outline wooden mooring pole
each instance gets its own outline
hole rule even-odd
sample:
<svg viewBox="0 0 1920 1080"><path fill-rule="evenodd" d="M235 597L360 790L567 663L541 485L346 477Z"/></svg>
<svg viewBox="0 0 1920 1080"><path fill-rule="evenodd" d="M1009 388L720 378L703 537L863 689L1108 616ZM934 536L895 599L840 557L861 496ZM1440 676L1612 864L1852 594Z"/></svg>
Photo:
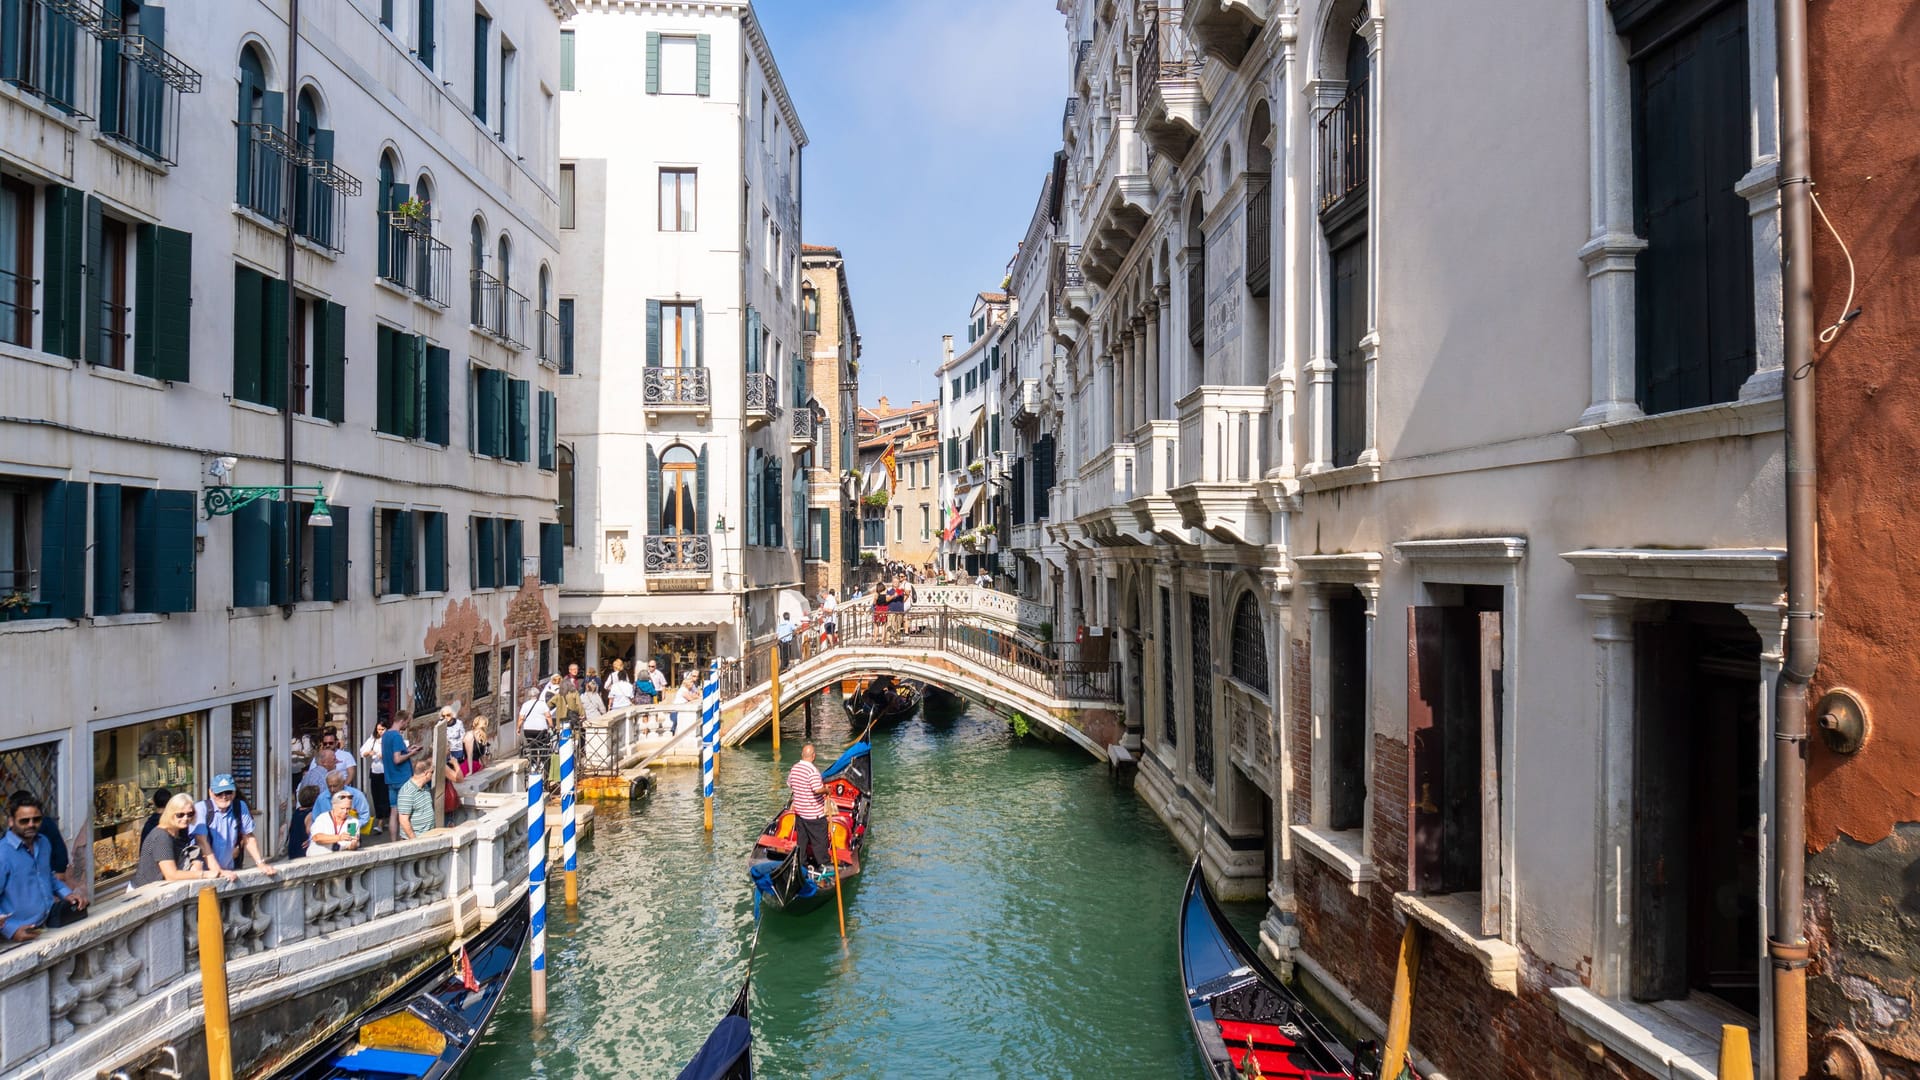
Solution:
<svg viewBox="0 0 1920 1080"><path fill-rule="evenodd" d="M215 886L205 886L198 893L197 930L205 1019L209 1080L233 1080L232 1038L222 915Z"/></svg>

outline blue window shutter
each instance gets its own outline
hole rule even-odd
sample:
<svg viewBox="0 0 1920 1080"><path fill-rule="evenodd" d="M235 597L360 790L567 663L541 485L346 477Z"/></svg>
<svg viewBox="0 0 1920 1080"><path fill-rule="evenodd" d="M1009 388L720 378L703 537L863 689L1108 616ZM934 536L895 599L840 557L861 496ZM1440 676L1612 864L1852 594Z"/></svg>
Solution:
<svg viewBox="0 0 1920 1080"><path fill-rule="evenodd" d="M661 531L663 488L663 480L661 467L658 455L652 446L646 448L646 490L647 506L646 510L647 532L649 536L659 535Z"/></svg>
<svg viewBox="0 0 1920 1080"><path fill-rule="evenodd" d="M647 367L661 367L662 308L661 301L649 299L646 303L646 328L645 361Z"/></svg>
<svg viewBox="0 0 1920 1080"><path fill-rule="evenodd" d="M85 238L85 198L80 191L51 184L46 186L45 259L43 282L42 346L45 351L78 360L82 354L83 259Z"/></svg>
<svg viewBox="0 0 1920 1080"><path fill-rule="evenodd" d="M696 94L703 97L710 96L711 78L711 44L710 35L701 34L696 38Z"/></svg>
<svg viewBox="0 0 1920 1080"><path fill-rule="evenodd" d="M426 352L425 441L444 447L450 445L450 351L438 346L428 346Z"/></svg>
<svg viewBox="0 0 1920 1080"><path fill-rule="evenodd" d="M518 588L523 579L523 523L517 519L502 520L502 561L503 577L500 584L504 587Z"/></svg>
<svg viewBox="0 0 1920 1080"><path fill-rule="evenodd" d="M576 89L576 50L575 31L564 29L561 33L561 51L560 90L571 91Z"/></svg>
<svg viewBox="0 0 1920 1080"><path fill-rule="evenodd" d="M350 594L350 516L348 508L330 502L329 507L333 525L327 531L331 533L328 542L328 554L331 564L331 590L326 598L336 602L349 600ZM321 595L316 591L317 599Z"/></svg>
<svg viewBox="0 0 1920 1080"><path fill-rule="evenodd" d="M106 359L102 329L105 277L103 249L104 219L102 202L89 194L85 199L83 272L82 331L82 354L87 363L99 364Z"/></svg>
<svg viewBox="0 0 1920 1080"><path fill-rule="evenodd" d="M425 513L423 522L424 558L422 589L427 592L445 592L447 584L446 547L446 514L442 512Z"/></svg>
<svg viewBox="0 0 1920 1080"><path fill-rule="evenodd" d="M117 615L121 612L122 565L121 508L122 488L117 484L93 484L93 592L92 615L97 616ZM136 575L136 588L142 580Z"/></svg>
<svg viewBox="0 0 1920 1080"><path fill-rule="evenodd" d="M78 482L54 481L48 485L43 508L40 592L42 602L47 605L49 616L59 618L80 618L86 607L87 485Z"/></svg>
<svg viewBox="0 0 1920 1080"><path fill-rule="evenodd" d="M240 608L266 606L270 601L269 573L268 566L270 555L270 502L255 501L234 512L230 517L232 524L232 569L233 607Z"/></svg>
<svg viewBox="0 0 1920 1080"><path fill-rule="evenodd" d="M195 528L198 514L195 491L162 489L147 494L136 508L136 544L135 607L141 611L159 613L188 612L196 609L196 571Z"/></svg>
<svg viewBox="0 0 1920 1080"><path fill-rule="evenodd" d="M708 448L703 446L697 455L696 476L696 530L702 535L706 535L709 531L708 486L708 465L709 459Z"/></svg>
<svg viewBox="0 0 1920 1080"><path fill-rule="evenodd" d="M660 93L660 59L661 35L657 32L648 32L645 49L645 92L651 95Z"/></svg>
<svg viewBox="0 0 1920 1080"><path fill-rule="evenodd" d="M530 460L529 447L529 408L529 384L526 380L510 379L508 383L508 399L509 409L507 459L512 461L524 463Z"/></svg>

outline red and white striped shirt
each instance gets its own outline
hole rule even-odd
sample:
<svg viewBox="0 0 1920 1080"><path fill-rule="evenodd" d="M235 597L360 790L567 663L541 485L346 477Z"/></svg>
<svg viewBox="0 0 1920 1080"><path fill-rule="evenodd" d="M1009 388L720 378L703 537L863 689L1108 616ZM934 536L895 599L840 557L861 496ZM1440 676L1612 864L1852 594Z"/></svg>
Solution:
<svg viewBox="0 0 1920 1080"><path fill-rule="evenodd" d="M825 800L817 790L822 784L822 775L813 763L802 759L789 772L788 785L792 792L793 806L797 818L816 819L825 816Z"/></svg>

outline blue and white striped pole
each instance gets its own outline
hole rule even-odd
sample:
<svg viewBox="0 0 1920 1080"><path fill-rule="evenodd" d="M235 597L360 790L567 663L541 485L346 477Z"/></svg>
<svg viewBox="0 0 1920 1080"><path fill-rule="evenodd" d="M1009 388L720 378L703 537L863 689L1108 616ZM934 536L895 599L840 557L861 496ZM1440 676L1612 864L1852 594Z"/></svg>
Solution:
<svg viewBox="0 0 1920 1080"><path fill-rule="evenodd" d="M719 664L717 660L711 664L708 678L702 688L701 747L701 763L706 831L711 832L713 827L712 806L714 794L715 760L718 747L719 727Z"/></svg>
<svg viewBox="0 0 1920 1080"><path fill-rule="evenodd" d="M542 1023L546 1010L546 884L547 850L545 826L545 800L543 778L537 773L529 773L527 827L529 870L530 933L533 943L531 975L532 1010L535 1023Z"/></svg>
<svg viewBox="0 0 1920 1080"><path fill-rule="evenodd" d="M577 905L576 796L574 730L570 725L562 729L560 749L560 772L562 833L564 852L564 893L566 906L571 912Z"/></svg>

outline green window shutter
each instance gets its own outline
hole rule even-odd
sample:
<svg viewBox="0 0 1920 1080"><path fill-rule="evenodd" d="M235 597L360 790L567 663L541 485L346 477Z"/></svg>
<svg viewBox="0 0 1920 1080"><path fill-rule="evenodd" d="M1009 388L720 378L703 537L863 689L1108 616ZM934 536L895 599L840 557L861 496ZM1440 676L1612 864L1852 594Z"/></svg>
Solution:
<svg viewBox="0 0 1920 1080"><path fill-rule="evenodd" d="M336 513L332 527L311 529L312 547L303 560L311 575L311 596L316 601L332 600L335 586L333 550L334 538L339 529L340 523ZM344 540L346 534L338 533Z"/></svg>
<svg viewBox="0 0 1920 1080"><path fill-rule="evenodd" d="M385 326L376 326L376 378L377 382L376 431L391 434L396 432L394 391L395 351L394 331Z"/></svg>
<svg viewBox="0 0 1920 1080"><path fill-rule="evenodd" d="M101 41L100 72L100 92L98 126L102 132L119 132L124 130L121 120L120 103L121 86L120 79L120 43L116 37Z"/></svg>
<svg viewBox="0 0 1920 1080"><path fill-rule="evenodd" d="M508 383L509 418L507 456L510 461L525 463L530 460L530 414L529 382L512 378Z"/></svg>
<svg viewBox="0 0 1920 1080"><path fill-rule="evenodd" d="M502 587L517 588L523 581L523 559L524 555L522 522L516 519L509 519L501 522L502 532L502 576L500 582Z"/></svg>
<svg viewBox="0 0 1920 1080"><path fill-rule="evenodd" d="M473 52L474 66L472 111L475 116L483 122L487 120L489 42L491 21L487 16L476 13L474 21L474 45Z"/></svg>
<svg viewBox="0 0 1920 1080"><path fill-rule="evenodd" d="M747 308L746 327L746 372L755 374L761 370L762 359L760 355L760 315L755 309L750 306Z"/></svg>
<svg viewBox="0 0 1920 1080"><path fill-rule="evenodd" d="M138 228L135 262L133 363L136 374L180 383L190 380L190 318L192 271L192 234L145 223Z"/></svg>
<svg viewBox="0 0 1920 1080"><path fill-rule="evenodd" d="M395 385L396 410L394 418L395 434L410 438L416 438L422 435L421 417L424 394L424 368L423 339L413 335L397 333L393 336L393 370Z"/></svg>
<svg viewBox="0 0 1920 1080"><path fill-rule="evenodd" d="M424 564L421 584L424 592L443 593L447 589L446 575L446 515L441 512L428 512L423 515Z"/></svg>
<svg viewBox="0 0 1920 1080"><path fill-rule="evenodd" d="M647 510L647 532L649 536L659 535L661 531L661 515L663 492L663 481L660 460L654 448L650 446L646 450Z"/></svg>
<svg viewBox="0 0 1920 1080"><path fill-rule="evenodd" d="M320 385L316 387L316 396L321 407L315 411L325 419L338 423L344 419L344 406L346 311L343 305L325 302L321 327L324 334L324 346L320 351Z"/></svg>
<svg viewBox="0 0 1920 1080"><path fill-rule="evenodd" d="M106 359L102 334L102 313L105 281L103 247L104 219L102 203L89 194L85 199L82 307L82 354L87 363L98 364Z"/></svg>
<svg viewBox="0 0 1920 1080"><path fill-rule="evenodd" d="M563 30L561 34L560 63L560 90L571 91L576 89L576 50L575 31Z"/></svg>
<svg viewBox="0 0 1920 1080"><path fill-rule="evenodd" d="M645 93L652 95L660 93L660 59L661 35L657 32L648 32L646 40L645 59Z"/></svg>
<svg viewBox="0 0 1920 1080"><path fill-rule="evenodd" d="M396 515L396 545L398 556L396 563L399 580L397 591L405 595L412 595L418 592L420 580L418 550L414 537L417 512L403 511Z"/></svg>
<svg viewBox="0 0 1920 1080"><path fill-rule="evenodd" d="M762 520L764 508L761 502L762 470L759 459L760 451L758 447L749 448L747 459L747 543L755 546L763 544L763 531Z"/></svg>
<svg viewBox="0 0 1920 1080"><path fill-rule="evenodd" d="M710 96L711 77L711 44L710 35L701 34L696 38L696 93L700 96Z"/></svg>
<svg viewBox="0 0 1920 1080"><path fill-rule="evenodd" d="M240 608L266 606L270 601L269 570L270 548L270 502L256 501L235 511L230 517L232 524L232 567L233 607Z"/></svg>
<svg viewBox="0 0 1920 1080"><path fill-rule="evenodd" d="M419 0L419 17L417 23L419 34L418 45L416 53L422 63L430 69L434 67L435 53L435 43L433 35L435 22L435 0Z"/></svg>
<svg viewBox="0 0 1920 1080"><path fill-rule="evenodd" d="M428 346L426 352L425 441L444 447L450 444L450 353L448 349L436 346Z"/></svg>
<svg viewBox="0 0 1920 1080"><path fill-rule="evenodd" d="M558 585L563 583L563 550L560 542L561 536L558 523L542 523L538 527L540 566L540 581L542 585Z"/></svg>
<svg viewBox="0 0 1920 1080"><path fill-rule="evenodd" d="M329 508L333 524L327 531L331 533L327 554L331 563L330 590L328 598L336 602L349 600L350 596L349 568L350 564L350 516L348 508L330 502Z"/></svg>
<svg viewBox="0 0 1920 1080"><path fill-rule="evenodd" d="M276 500L269 503L268 560L269 590L272 605L283 605L293 602L295 595L292 590L297 584L293 578L293 564L297 561L289 533L290 510L294 504L284 501Z"/></svg>
<svg viewBox="0 0 1920 1080"><path fill-rule="evenodd" d="M52 618L80 618L86 605L87 485L78 482L54 481L48 485L43 506L40 597Z"/></svg>
<svg viewBox="0 0 1920 1080"><path fill-rule="evenodd" d="M82 351L83 260L86 209L84 196L76 190L58 185L48 185L46 189L46 229L43 292L43 349L70 359L80 359Z"/></svg>
<svg viewBox="0 0 1920 1080"><path fill-rule="evenodd" d="M482 518L478 520L479 554L481 572L480 587L495 588L501 586L499 555L499 533L497 519Z"/></svg>
<svg viewBox="0 0 1920 1080"><path fill-rule="evenodd" d="M696 504L696 528L699 534L705 535L709 532L708 515L708 448L703 446L697 455L695 500Z"/></svg>
<svg viewBox="0 0 1920 1080"><path fill-rule="evenodd" d="M263 393L261 403L278 409L287 407L287 319L288 287L286 282L278 278L263 277L262 340L261 344L262 366L261 380Z"/></svg>
<svg viewBox="0 0 1920 1080"><path fill-rule="evenodd" d="M234 325L234 398L259 404L262 399L262 327L261 320L264 285L262 276L248 267L235 266L233 315Z"/></svg>
<svg viewBox="0 0 1920 1080"><path fill-rule="evenodd" d="M505 373L497 369L484 368L479 370L480 407L479 428L480 453L486 456L504 457L505 427Z"/></svg>
<svg viewBox="0 0 1920 1080"><path fill-rule="evenodd" d="M196 491L162 489L145 494L136 508L135 606L140 611L158 613L195 611L196 558L195 535L197 516Z"/></svg>
<svg viewBox="0 0 1920 1080"><path fill-rule="evenodd" d="M537 453L537 464L539 469L550 471L554 469L554 417L553 413L554 397L549 391L541 390L537 394L538 432Z"/></svg>
<svg viewBox="0 0 1920 1080"><path fill-rule="evenodd" d="M704 367L704 347L705 343L704 326L704 308L703 301L696 301L694 307L695 334L696 344L694 363L696 367Z"/></svg>
<svg viewBox="0 0 1920 1080"><path fill-rule="evenodd" d="M92 615L97 616L118 615L121 611L122 564L121 509L122 487L116 484L93 484L93 592ZM142 577L136 573L136 590L144 583ZM141 551L136 543L136 565L140 562Z"/></svg>
<svg viewBox="0 0 1920 1080"><path fill-rule="evenodd" d="M649 299L646 303L646 327L645 362L648 367L661 367L662 309L661 301Z"/></svg>

